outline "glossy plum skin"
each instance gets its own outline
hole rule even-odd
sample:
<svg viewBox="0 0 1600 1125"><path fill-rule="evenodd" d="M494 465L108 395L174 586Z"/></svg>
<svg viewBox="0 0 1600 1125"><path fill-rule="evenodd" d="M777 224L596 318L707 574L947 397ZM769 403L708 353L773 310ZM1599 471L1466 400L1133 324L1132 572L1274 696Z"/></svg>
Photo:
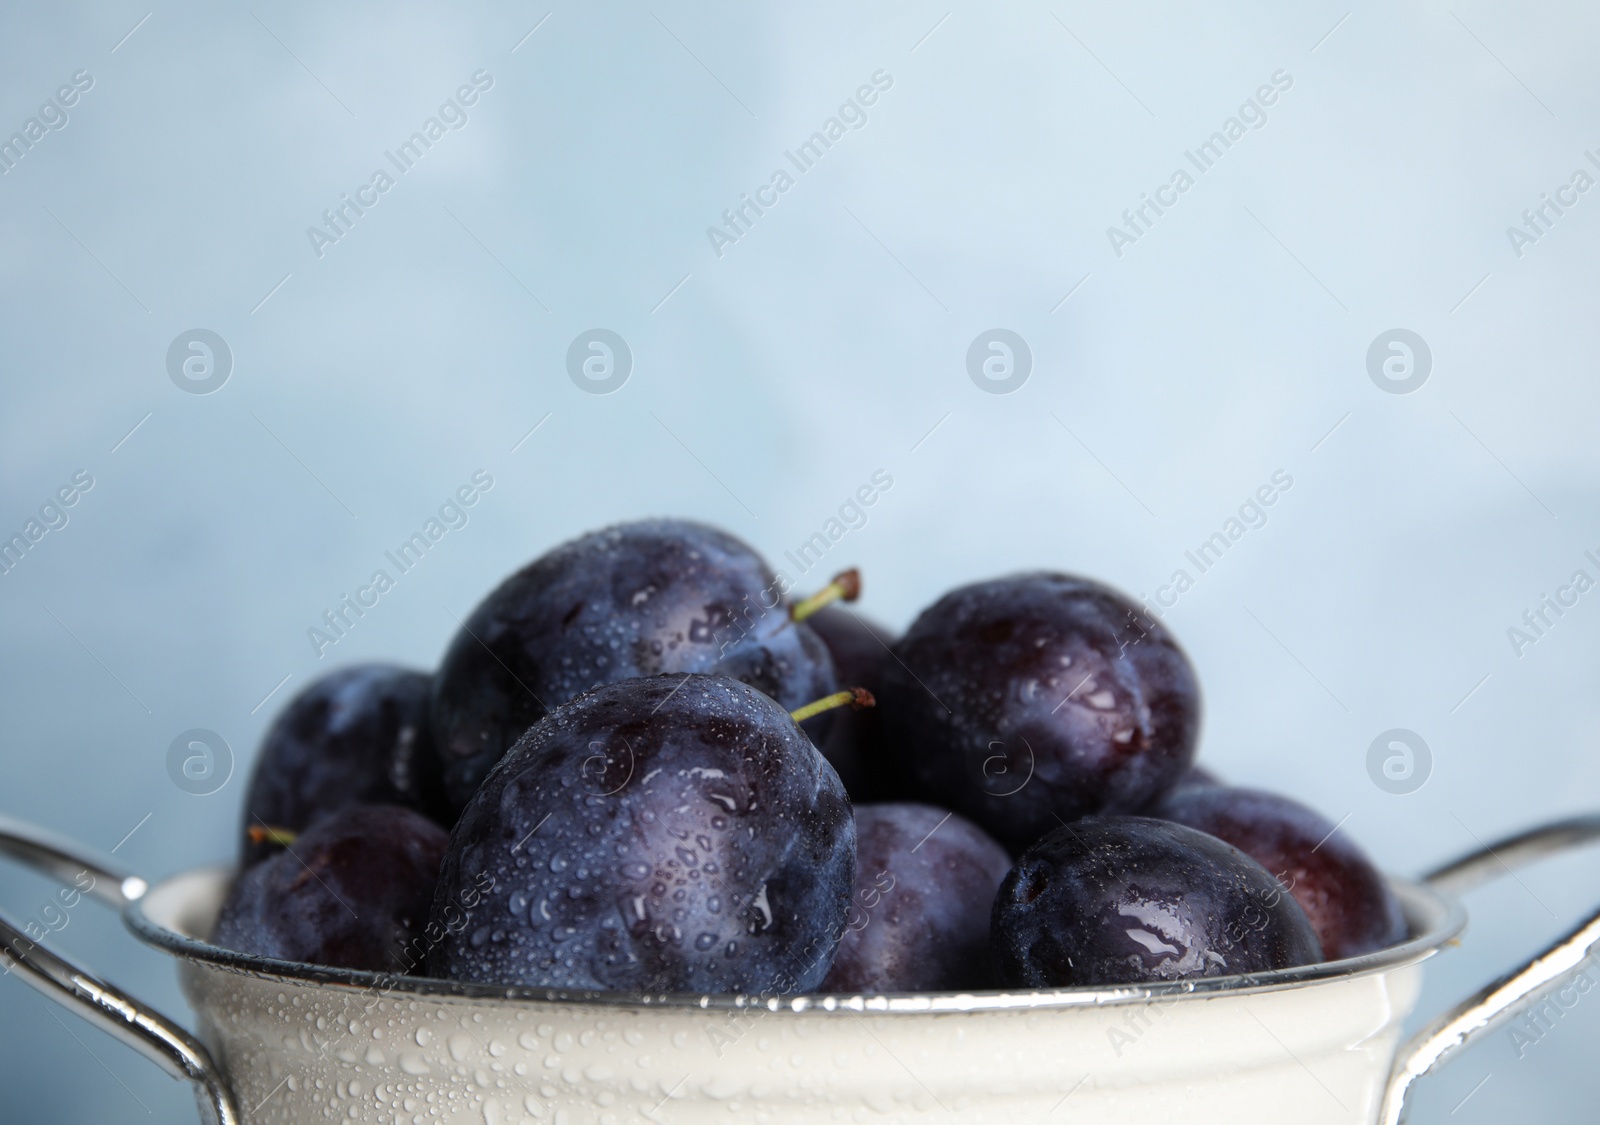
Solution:
<svg viewBox="0 0 1600 1125"><path fill-rule="evenodd" d="M1250 789L1218 786L1177 789L1149 814L1204 831L1240 849L1274 874L1302 907L1316 931L1328 960L1338 960L1378 950L1403 940L1408 932L1399 902L1376 867L1354 841L1316 812L1284 796Z"/></svg>
<svg viewBox="0 0 1600 1125"><path fill-rule="evenodd" d="M884 663L879 701L892 754L926 799L967 816L1016 852L1058 825L1085 815L1137 811L1172 785L1192 764L1200 714L1199 688L1188 660L1165 629L1118 592L1087 579L1034 571L953 590L920 615Z"/></svg>
<svg viewBox="0 0 1600 1125"><path fill-rule="evenodd" d="M613 526L558 546L502 582L474 610L450 644L436 677L431 718L452 812L462 808L497 761L547 711L598 685L670 672L724 674L753 685L790 711L837 688L827 648L808 626L789 623L781 582L753 549L721 531L684 520L647 520ZM831 721L825 717L806 728L820 738Z"/></svg>
<svg viewBox="0 0 1600 1125"><path fill-rule="evenodd" d="M250 828L263 826L299 831L323 814L357 803L395 804L413 808L436 819L443 815L437 757L432 745L429 718L431 676L389 664L369 663L340 668L312 682L284 705L263 739L246 796L241 837L243 863L251 864L280 850L276 843L251 841Z"/></svg>
<svg viewBox="0 0 1600 1125"><path fill-rule="evenodd" d="M885 748L881 708L873 707L837 711L833 727L818 747L840 775L854 803L890 800L907 794L907 787L892 766ZM880 689L882 666L897 638L892 631L851 609L830 604L806 619L828 648L840 687L862 687L876 695Z"/></svg>
<svg viewBox="0 0 1600 1125"><path fill-rule="evenodd" d="M997 889L1012 863L1005 850L973 824L948 811L914 802L856 806L857 856L855 892L837 953L820 991L841 994L976 990L990 987L988 946L991 910Z"/></svg>
<svg viewBox="0 0 1600 1125"><path fill-rule="evenodd" d="M395 973L406 972L417 963L417 951L406 948L420 939L434 896L434 886L449 837L436 823L407 808L384 805L353 805L322 816L286 849L246 869L235 881L222 906L211 939L214 945L261 956L319 965Z"/></svg>
<svg viewBox="0 0 1600 1125"><path fill-rule="evenodd" d="M1028 849L1002 883L992 914L992 951L1001 987L1043 988L1131 984L1259 972L1319 962L1323 955L1315 933L1302 910L1269 872L1243 853L1212 836L1171 822L1141 817L1092 817L1061 827Z"/></svg>
<svg viewBox="0 0 1600 1125"><path fill-rule="evenodd" d="M850 897L857 839L848 799L836 774L781 707L760 691L731 678L683 674L636 679L599 687L551 711L506 755L464 811L451 837L435 901L435 930L465 887L489 886L430 954L431 974L503 985L638 992L802 992L815 988L830 965Z"/></svg>

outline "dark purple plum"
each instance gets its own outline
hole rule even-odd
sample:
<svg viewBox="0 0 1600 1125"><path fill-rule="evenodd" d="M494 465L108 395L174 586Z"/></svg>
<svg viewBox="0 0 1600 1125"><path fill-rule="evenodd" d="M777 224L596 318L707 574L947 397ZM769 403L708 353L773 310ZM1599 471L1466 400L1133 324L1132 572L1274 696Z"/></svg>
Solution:
<svg viewBox="0 0 1600 1125"><path fill-rule="evenodd" d="M925 804L895 803L855 806L857 849L855 891L838 950L819 991L843 994L973 990L989 987L989 918L997 889L1012 863L1003 847L963 817Z"/></svg>
<svg viewBox="0 0 1600 1125"><path fill-rule="evenodd" d="M423 935L448 837L443 828L413 810L391 805L351 805L322 816L282 851L242 871L221 907L211 940L224 948L271 958L327 966L396 973L409 971L415 959L405 948Z"/></svg>
<svg viewBox="0 0 1600 1125"><path fill-rule="evenodd" d="M451 836L435 900L433 930L445 923L443 940L430 952L430 971L436 976L505 985L640 992L801 992L813 989L827 971L843 927L855 868L855 827L842 783L781 705L753 687L731 678L681 674L632 679L595 689L551 710L506 754L465 809ZM489 886L452 929L444 912L467 888Z"/></svg>
<svg viewBox="0 0 1600 1125"><path fill-rule="evenodd" d="M877 707L837 712L833 727L818 747L839 773L854 803L887 800L904 794L907 788L890 762L885 747L881 712ZM856 612L837 605L827 606L805 619L828 647L839 685L864 687L876 695L881 682L881 666L896 638L893 632Z"/></svg>
<svg viewBox="0 0 1600 1125"><path fill-rule="evenodd" d="M1146 817L1109 816L1087 818L1058 828L1028 849L1004 879L995 901L992 918L992 952L1001 986L1038 989L1132 984L1262 972L1319 962L1323 954L1310 921L1270 872L1242 852L1211 835L1175 823Z"/></svg>
<svg viewBox="0 0 1600 1125"><path fill-rule="evenodd" d="M429 719L431 676L389 664L367 663L336 670L312 682L285 705L264 736L246 796L242 830L242 860L249 865L279 850L260 830L267 828L298 832L321 815L356 803L393 804L410 807L437 819L444 815L436 755L432 746Z"/></svg>
<svg viewBox="0 0 1600 1125"><path fill-rule="evenodd" d="M1191 765L1199 725L1200 691L1188 660L1165 629L1120 593L1090 580L1037 571L970 585L948 593L920 615L883 664L879 701L889 745L900 768L930 802L961 812L1016 852L1064 822L1092 814L1138 811L1171 786Z"/></svg>
<svg viewBox="0 0 1600 1125"><path fill-rule="evenodd" d="M449 646L436 678L432 717L448 797L455 812L463 807L504 752L549 710L598 685L674 671L724 675L746 682L790 710L833 691L837 687L826 647L809 626L790 622L782 581L751 548L731 536L701 524L676 520L648 520L614 526L561 545L506 579L475 608ZM833 720L824 715L805 728L820 739Z"/></svg>
<svg viewBox="0 0 1600 1125"><path fill-rule="evenodd" d="M1302 907L1316 931L1328 960L1338 960L1374 951L1404 940L1408 929L1399 903L1380 872L1356 843L1318 813L1286 797L1253 789L1216 786L1176 789L1149 814L1204 831L1242 850L1274 874Z"/></svg>

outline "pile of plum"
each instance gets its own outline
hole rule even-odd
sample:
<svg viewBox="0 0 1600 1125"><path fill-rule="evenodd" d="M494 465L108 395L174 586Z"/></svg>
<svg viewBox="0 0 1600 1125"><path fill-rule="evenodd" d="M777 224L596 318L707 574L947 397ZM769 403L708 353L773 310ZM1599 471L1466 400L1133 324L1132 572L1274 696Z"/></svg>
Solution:
<svg viewBox="0 0 1600 1125"><path fill-rule="evenodd" d="M1318 814L1280 795L1225 785L1194 766L1200 699L1192 666L1166 630L1121 593L1087 579L1036 571L960 587L928 607L899 639L845 607L861 590L854 571L792 604L770 566L737 538L697 523L656 519L611 527L556 548L505 580L466 619L434 675L370 664L329 673L289 701L266 735L246 799L242 868L220 912L212 941L227 948L282 960L513 986L640 993L871 993L1094 986L1252 973L1362 955L1405 938L1405 921L1388 885L1357 846Z"/></svg>

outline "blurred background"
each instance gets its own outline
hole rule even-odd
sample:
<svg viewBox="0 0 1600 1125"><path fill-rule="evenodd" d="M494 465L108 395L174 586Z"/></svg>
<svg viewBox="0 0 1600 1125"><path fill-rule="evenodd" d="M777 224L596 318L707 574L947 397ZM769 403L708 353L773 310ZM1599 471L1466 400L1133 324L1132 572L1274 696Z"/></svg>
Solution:
<svg viewBox="0 0 1600 1125"><path fill-rule="evenodd" d="M1391 871L1411 874L1533 822L1600 806L1600 506L1595 448L1600 146L1600 11L1548 3L1262 4L816 3L781 11L734 4L322 5L13 6L0 23L0 310L5 356L0 395L0 705L6 724L0 811L59 830L152 876L230 857L255 744L278 705L329 667L374 658L430 667L475 601L509 571L563 539L620 519L674 513L725 525L807 586L849 563L864 569L863 611L899 628L948 586L1027 567L1082 571L1151 601L1194 658L1206 695L1202 761L1230 780L1286 791L1339 821ZM189 1091L9 975L0 982L0 1088L15 1122L194 1120ZM1422 1085L1416 1122L1586 1119L1599 1095L1600 1000L1574 1007L1530 1048L1498 1034ZM1542 867L1473 896L1470 933L1431 965L1422 1013L1438 1011L1573 923L1600 895L1593 856ZM171 963L83 904L51 941L163 1010L184 1013ZM312 630L480 471L493 486L342 638L320 646ZM168 768L170 745L196 728L217 735L216 769L198 779ZM10 918L33 919L54 889L7 868L0 897ZM808 578L784 558L819 532L830 546ZM863 521L840 507L877 474L890 478Z"/></svg>

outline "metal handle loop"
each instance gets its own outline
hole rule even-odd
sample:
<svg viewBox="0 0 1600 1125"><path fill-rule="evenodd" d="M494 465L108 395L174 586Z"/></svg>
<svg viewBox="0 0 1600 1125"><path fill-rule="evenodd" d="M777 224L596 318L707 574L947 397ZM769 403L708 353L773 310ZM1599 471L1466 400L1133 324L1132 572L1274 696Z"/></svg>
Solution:
<svg viewBox="0 0 1600 1125"><path fill-rule="evenodd" d="M223 1078L205 1047L180 1025L50 951L0 913L0 965L51 999L69 1008L152 1060L171 1076L193 1082L204 1125L240 1125L241 1120ZM148 883L111 862L85 853L74 844L45 831L7 817L0 817L0 853L40 873L80 887L81 891L117 908L143 897ZM93 880L86 889L77 882L87 874Z"/></svg>
<svg viewBox="0 0 1600 1125"><path fill-rule="evenodd" d="M1399 1053L1389 1078L1379 1119L1382 1125L1398 1125L1404 1118L1406 1099L1413 1084L1469 1044L1499 1028L1526 1010L1539 991L1576 973L1600 943L1600 915L1600 910L1521 966L1501 976L1417 1033ZM1445 893L1457 895L1542 858L1567 852L1600 839L1600 813L1555 822L1508 837L1465 856L1426 875L1426 882Z"/></svg>

